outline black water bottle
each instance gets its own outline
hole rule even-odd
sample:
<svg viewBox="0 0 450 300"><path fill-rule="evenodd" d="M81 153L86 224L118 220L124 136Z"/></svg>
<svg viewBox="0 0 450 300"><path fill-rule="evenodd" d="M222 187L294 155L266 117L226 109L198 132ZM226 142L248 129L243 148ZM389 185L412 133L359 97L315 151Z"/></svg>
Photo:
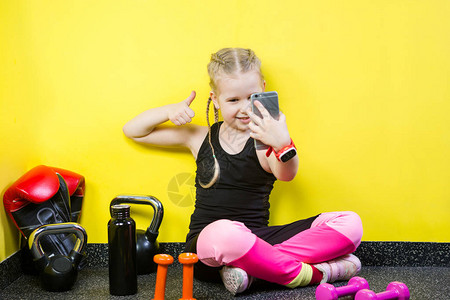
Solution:
<svg viewBox="0 0 450 300"><path fill-rule="evenodd" d="M132 295L137 293L137 276L136 253L136 226L134 221L130 216L130 205L113 205L111 208L111 219L108 224L109 263L109 286L111 295Z"/></svg>

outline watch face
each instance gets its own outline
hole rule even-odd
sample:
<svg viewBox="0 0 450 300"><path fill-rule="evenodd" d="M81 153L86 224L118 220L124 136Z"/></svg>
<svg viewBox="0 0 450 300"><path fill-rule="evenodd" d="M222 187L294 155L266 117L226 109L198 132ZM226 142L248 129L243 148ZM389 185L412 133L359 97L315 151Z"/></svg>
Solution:
<svg viewBox="0 0 450 300"><path fill-rule="evenodd" d="M292 158L297 154L297 152L295 148L292 148L292 149L285 153L280 157L280 159L282 162L286 162Z"/></svg>

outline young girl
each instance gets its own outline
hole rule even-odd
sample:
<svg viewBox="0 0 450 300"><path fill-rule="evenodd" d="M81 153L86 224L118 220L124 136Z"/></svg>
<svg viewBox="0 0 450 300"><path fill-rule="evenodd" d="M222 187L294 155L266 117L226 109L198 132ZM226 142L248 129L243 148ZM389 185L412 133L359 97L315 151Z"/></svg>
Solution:
<svg viewBox="0 0 450 300"><path fill-rule="evenodd" d="M190 230L186 238L186 251L197 253L200 260L194 273L198 279L211 280L221 278L226 288L234 295L248 289L254 277L292 288L340 280L348 280L359 272L361 267L359 259L352 254L360 244L362 233L361 219L354 212L339 212L323 213L313 217L282 226L268 226L269 214L269 196L275 180L291 181L297 173L299 160L287 127L285 116L281 113L275 120L257 100L255 105L263 117L256 116L250 109L250 95L265 91L265 83L260 67L260 61L251 49L227 48L212 54L208 68L211 90L207 105L208 127L190 124L195 112L189 107L196 95L193 91L186 100L145 111L127 123L123 129L126 136L138 142L161 146L172 146L189 148L197 163L195 210L191 217ZM215 123L210 127L208 117L211 101L215 112ZM269 150L255 150L254 140L258 140L269 146ZM219 109L223 119L222 123L217 121ZM169 120L173 125L165 124Z"/></svg>

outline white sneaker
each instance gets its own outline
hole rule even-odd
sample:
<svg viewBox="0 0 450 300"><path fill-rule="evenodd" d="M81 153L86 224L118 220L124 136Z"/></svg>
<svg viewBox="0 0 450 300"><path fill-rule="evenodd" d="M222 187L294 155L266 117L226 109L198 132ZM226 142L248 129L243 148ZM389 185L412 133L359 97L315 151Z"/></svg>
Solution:
<svg viewBox="0 0 450 300"><path fill-rule="evenodd" d="M253 280L253 277L249 276L242 268L224 266L220 271L220 275L224 284L226 289L235 295L244 291L249 288Z"/></svg>
<svg viewBox="0 0 450 300"><path fill-rule="evenodd" d="M338 281L348 280L353 277L360 272L361 268L361 262L356 256L352 254L348 254L333 260L313 265L315 267L323 273L324 275L321 283L327 282L330 283Z"/></svg>

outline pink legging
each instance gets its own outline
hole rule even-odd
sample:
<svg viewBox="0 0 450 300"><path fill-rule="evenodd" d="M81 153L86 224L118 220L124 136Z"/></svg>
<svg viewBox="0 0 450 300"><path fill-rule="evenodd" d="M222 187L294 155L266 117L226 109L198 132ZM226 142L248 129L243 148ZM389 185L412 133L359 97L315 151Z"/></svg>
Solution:
<svg viewBox="0 0 450 300"><path fill-rule="evenodd" d="M341 212L330 212L320 214L313 222L310 228L297 234L283 242L272 246L252 233L243 223L224 219L213 222L204 228L199 235L197 242L197 253L200 260L205 264L212 267L217 267L225 265L240 267L252 276L279 284L286 285L293 281L301 271L302 263L314 264L330 260L354 252L360 244L363 230L360 217L356 213L348 211Z"/></svg>

